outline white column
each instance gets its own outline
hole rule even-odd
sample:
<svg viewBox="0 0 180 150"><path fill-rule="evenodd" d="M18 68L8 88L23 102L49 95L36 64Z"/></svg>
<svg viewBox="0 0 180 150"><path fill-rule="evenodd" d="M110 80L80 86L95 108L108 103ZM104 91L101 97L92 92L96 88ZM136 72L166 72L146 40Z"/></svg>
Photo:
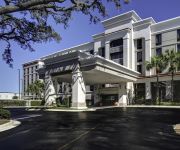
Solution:
<svg viewBox="0 0 180 150"><path fill-rule="evenodd" d="M171 99L171 95L172 97L171 92L171 81L166 81L166 99Z"/></svg>
<svg viewBox="0 0 180 150"><path fill-rule="evenodd" d="M119 83L118 94L118 101L119 105L121 105L126 106L128 101L127 97L127 93L126 88L127 88L126 83L121 83L120 85Z"/></svg>
<svg viewBox="0 0 180 150"><path fill-rule="evenodd" d="M130 68L130 61L133 61L131 60L130 59L130 45L129 38L129 34L128 32L124 38L123 36L123 65L129 68Z"/></svg>
<svg viewBox="0 0 180 150"><path fill-rule="evenodd" d="M151 39L145 39L145 59L146 61L150 61L152 56L151 43ZM152 70L148 71L145 69L146 71L145 70L145 75L148 76L152 75Z"/></svg>
<svg viewBox="0 0 180 150"><path fill-rule="evenodd" d="M99 91L98 93L99 87L99 85L94 85L94 102L95 106L99 101L100 103Z"/></svg>
<svg viewBox="0 0 180 150"><path fill-rule="evenodd" d="M106 41L105 46L105 57L106 59L110 59L110 41Z"/></svg>
<svg viewBox="0 0 180 150"><path fill-rule="evenodd" d="M126 83L127 87L126 91L127 91L128 104L132 104L132 102L134 95L134 86L133 82L128 82Z"/></svg>
<svg viewBox="0 0 180 150"><path fill-rule="evenodd" d="M45 75L45 81L44 79L45 83L45 105L52 105L56 104L56 93L55 88L53 84L53 81L51 75L50 76L47 72Z"/></svg>
<svg viewBox="0 0 180 150"><path fill-rule="evenodd" d="M148 80L145 84L146 88L145 86L146 98L147 99L151 99L151 82L149 81Z"/></svg>
<svg viewBox="0 0 180 150"><path fill-rule="evenodd" d="M72 106L71 108L79 109L83 109L87 108L86 105L86 91L85 84L83 79L82 72L80 70L79 64L73 73L72 78Z"/></svg>

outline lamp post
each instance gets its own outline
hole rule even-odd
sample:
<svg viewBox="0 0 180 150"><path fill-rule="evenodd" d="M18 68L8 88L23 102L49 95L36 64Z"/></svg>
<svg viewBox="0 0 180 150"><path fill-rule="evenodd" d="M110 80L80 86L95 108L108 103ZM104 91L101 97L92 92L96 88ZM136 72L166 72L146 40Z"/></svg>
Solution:
<svg viewBox="0 0 180 150"><path fill-rule="evenodd" d="M21 99L20 88L20 83L21 85L20 80L21 82L20 75L20 69L18 69L18 76L19 88L19 99Z"/></svg>

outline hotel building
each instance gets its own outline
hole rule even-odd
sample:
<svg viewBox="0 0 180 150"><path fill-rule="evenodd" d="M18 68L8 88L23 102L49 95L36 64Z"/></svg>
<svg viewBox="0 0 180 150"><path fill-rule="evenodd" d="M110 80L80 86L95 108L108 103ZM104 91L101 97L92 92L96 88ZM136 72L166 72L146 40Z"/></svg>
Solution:
<svg viewBox="0 0 180 150"><path fill-rule="evenodd" d="M168 50L180 51L180 17L174 18L160 22L156 22L152 17L143 19L134 11L132 11L116 16L106 20L102 21L104 28L104 32L92 36L93 41L63 50L57 52L41 58L34 64L33 62L27 63L23 65L24 71L24 90L32 82L36 79L35 75L44 80L45 86L45 97L46 105L50 105L58 100L62 101L67 96L71 101L71 107L76 108L84 108L88 105L95 105L99 103L109 104L110 105L115 102L119 104L127 105L135 100L144 99L148 101L155 99L156 95L156 71L153 69L147 72L145 65L145 61L150 61L153 56L161 54ZM161 85L160 95L162 99L170 99L171 79L171 75L165 71L160 74L160 87ZM174 78L175 99L180 99L180 78L180 74L177 69L177 72ZM35 73L31 72L33 69L28 70L27 68L34 68Z"/></svg>

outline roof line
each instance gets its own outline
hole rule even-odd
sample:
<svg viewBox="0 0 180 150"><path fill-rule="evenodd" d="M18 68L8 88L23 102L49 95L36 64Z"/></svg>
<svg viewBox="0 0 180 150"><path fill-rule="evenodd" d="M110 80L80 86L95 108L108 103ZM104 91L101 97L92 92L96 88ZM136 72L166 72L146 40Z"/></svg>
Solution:
<svg viewBox="0 0 180 150"><path fill-rule="evenodd" d="M126 12L112 17L104 20L100 22L103 23L110 20L121 16L132 12L136 15L137 15L137 18L138 16L140 20L142 18L133 10Z"/></svg>
<svg viewBox="0 0 180 150"><path fill-rule="evenodd" d="M48 55L46 55L40 58L43 59L46 57L56 54L60 52L64 52L72 49L75 48L88 44L89 44L94 42L88 42L84 43L74 46L64 49L60 50Z"/></svg>

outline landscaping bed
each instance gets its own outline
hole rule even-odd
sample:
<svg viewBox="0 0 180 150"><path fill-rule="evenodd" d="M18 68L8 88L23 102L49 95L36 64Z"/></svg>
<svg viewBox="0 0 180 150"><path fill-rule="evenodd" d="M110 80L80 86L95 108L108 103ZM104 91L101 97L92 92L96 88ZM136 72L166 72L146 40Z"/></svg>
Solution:
<svg viewBox="0 0 180 150"><path fill-rule="evenodd" d="M26 101L18 100L0 100L0 105L1 107L14 106L26 106Z"/></svg>
<svg viewBox="0 0 180 150"><path fill-rule="evenodd" d="M4 124L9 122L11 120L4 119L0 119L0 125Z"/></svg>
<svg viewBox="0 0 180 150"><path fill-rule="evenodd" d="M0 108L0 125L4 124L8 122L9 122L11 115L10 111L5 109Z"/></svg>

